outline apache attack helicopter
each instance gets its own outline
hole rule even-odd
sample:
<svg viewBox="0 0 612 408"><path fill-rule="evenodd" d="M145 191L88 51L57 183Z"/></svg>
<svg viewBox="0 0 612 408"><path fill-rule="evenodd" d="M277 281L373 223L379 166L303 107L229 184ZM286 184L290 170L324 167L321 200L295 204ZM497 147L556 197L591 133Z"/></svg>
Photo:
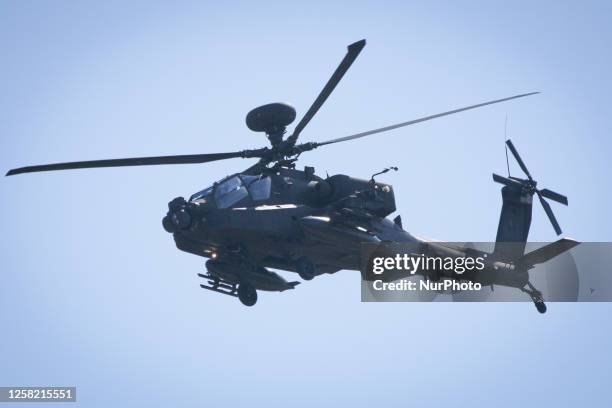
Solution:
<svg viewBox="0 0 612 408"><path fill-rule="evenodd" d="M360 244L387 242L418 243L430 252L456 254L457 250L440 244L422 241L404 230L399 215L393 221L385 218L396 210L393 186L374 180L376 176L398 168L387 168L366 180L340 174L323 178L316 175L314 168L306 166L303 170L296 169L296 162L301 154L323 146L353 140L476 108L533 95L536 91L477 104L385 127L322 142L297 143L300 135L330 95L366 44L365 39L349 45L345 56L310 108L286 138L287 127L296 119L296 110L288 104L272 103L254 109L246 115L246 124L252 131L265 133L270 143L270 147L232 152L87 161L31 166L9 170L7 176L30 172L105 167L203 163L234 158L258 158L258 162L242 172L231 175L192 195L188 200L178 197L169 202L168 211L162 221L163 228L173 235L177 249L210 259L206 263L207 273L198 275L206 280L202 288L236 297L245 305L252 306L257 302L257 290L282 291L294 288L300 282L289 282L268 268L297 272L302 279L309 280L320 274L360 269ZM523 254L531 220L532 196L537 194L557 233L562 233L545 197L567 205L567 198L547 189L539 190L513 145L508 139L507 144L528 179L493 175L494 180L503 184L503 205L496 241L519 243L519 248L511 253L494 252L495 259L508 266L502 271L489 269L469 278L487 285L498 284L517 288L528 294L542 313L545 309L542 296L529 282L528 269L576 245L576 241L562 240L527 255Z"/></svg>

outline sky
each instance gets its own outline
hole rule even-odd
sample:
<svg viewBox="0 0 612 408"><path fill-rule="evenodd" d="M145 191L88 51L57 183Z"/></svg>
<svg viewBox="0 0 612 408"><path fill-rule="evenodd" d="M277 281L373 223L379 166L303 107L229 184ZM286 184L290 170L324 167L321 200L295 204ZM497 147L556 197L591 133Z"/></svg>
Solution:
<svg viewBox="0 0 612 408"><path fill-rule="evenodd" d="M331 97L301 135L302 141L322 141L488 100L539 90L541 94L306 153L299 164L315 166L318 174L347 174L365 178L391 164L401 169L379 179L393 185L404 228L416 235L451 241L490 241L495 237L501 203L500 187L491 181L491 172L505 174L504 134L511 138L539 184L569 196L569 207L551 203L566 236L585 242L611 241L610 143L610 54L612 5L608 2L409 2L148 2L1 1L0 6L0 161L3 171L26 165L76 160L233 151L266 146L265 136L248 131L243 120L250 109L269 102L290 102L300 114L306 111L345 53L348 44L366 37L368 44ZM608 406L612 353L609 348L611 303L552 303L544 316L529 303L361 303L359 275L355 270L320 276L288 293L261 293L256 307L246 308L234 299L200 290L196 273L204 271L204 259L178 251L160 223L171 198L190 195L225 176L246 169L253 161L238 159L201 165L82 170L11 177L0 180L2 279L0 294L0 386L78 386L76 406L203 406L297 407L350 405L354 407L385 406ZM550 241L556 237L541 208L535 205L530 241ZM513 176L521 171L511 162Z"/></svg>

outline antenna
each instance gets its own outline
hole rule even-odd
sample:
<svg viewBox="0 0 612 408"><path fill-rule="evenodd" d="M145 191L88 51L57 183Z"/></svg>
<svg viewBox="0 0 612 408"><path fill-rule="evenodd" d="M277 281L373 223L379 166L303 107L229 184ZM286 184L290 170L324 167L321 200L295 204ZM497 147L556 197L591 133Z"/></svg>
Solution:
<svg viewBox="0 0 612 408"><path fill-rule="evenodd" d="M372 175L370 181L371 183L375 182L374 178L378 175L384 174L392 170L394 171L398 171L399 169L399 168L395 166L390 166L392 167L385 168L379 172L376 173Z"/></svg>
<svg viewBox="0 0 612 408"><path fill-rule="evenodd" d="M508 154L508 148L505 142L504 144L505 148L505 152L507 165L508 177L510 177L510 172ZM508 115L507 112L505 117L504 132L504 143L507 139L508 141L507 134L507 127Z"/></svg>

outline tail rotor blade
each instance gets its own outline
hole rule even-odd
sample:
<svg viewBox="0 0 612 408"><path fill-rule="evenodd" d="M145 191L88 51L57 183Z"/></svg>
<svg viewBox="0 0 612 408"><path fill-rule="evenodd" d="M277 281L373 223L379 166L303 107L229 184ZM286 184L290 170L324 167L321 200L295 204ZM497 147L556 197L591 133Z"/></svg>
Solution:
<svg viewBox="0 0 612 408"><path fill-rule="evenodd" d="M540 192L542 196L567 206L568 205L568 201L567 197L561 194L555 192L548 189L541 189Z"/></svg>
<svg viewBox="0 0 612 408"><path fill-rule="evenodd" d="M533 181L532 177L529 172L525 164L510 139L506 140L506 144L510 150L517 161L519 165L525 174L526 174L530 181Z"/></svg>
<svg viewBox="0 0 612 408"><path fill-rule="evenodd" d="M538 196L541 203L557 235L561 235L562 231L550 206L546 200L545 200L540 192L541 191L537 191Z"/></svg>
<svg viewBox="0 0 612 408"><path fill-rule="evenodd" d="M522 184L519 182L493 173L493 179L495 182L509 186L519 186Z"/></svg>

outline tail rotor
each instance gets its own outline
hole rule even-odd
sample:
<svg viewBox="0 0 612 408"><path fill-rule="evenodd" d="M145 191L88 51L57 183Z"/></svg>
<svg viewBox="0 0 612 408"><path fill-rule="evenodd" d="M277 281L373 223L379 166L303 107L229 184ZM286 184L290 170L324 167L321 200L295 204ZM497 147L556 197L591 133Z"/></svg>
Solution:
<svg viewBox="0 0 612 408"><path fill-rule="evenodd" d="M509 139L505 142L508 148L516 160L521 169L527 177L527 179L522 179L515 177L503 177L493 173L493 181L512 187L519 187L528 193L532 194L537 194L540 202L558 236L563 232L552 210L550 205L545 198L555 201L567 206L568 205L568 201L567 197L548 189L543 189L541 190L537 188L537 183L533 178L524 162L512 142Z"/></svg>

